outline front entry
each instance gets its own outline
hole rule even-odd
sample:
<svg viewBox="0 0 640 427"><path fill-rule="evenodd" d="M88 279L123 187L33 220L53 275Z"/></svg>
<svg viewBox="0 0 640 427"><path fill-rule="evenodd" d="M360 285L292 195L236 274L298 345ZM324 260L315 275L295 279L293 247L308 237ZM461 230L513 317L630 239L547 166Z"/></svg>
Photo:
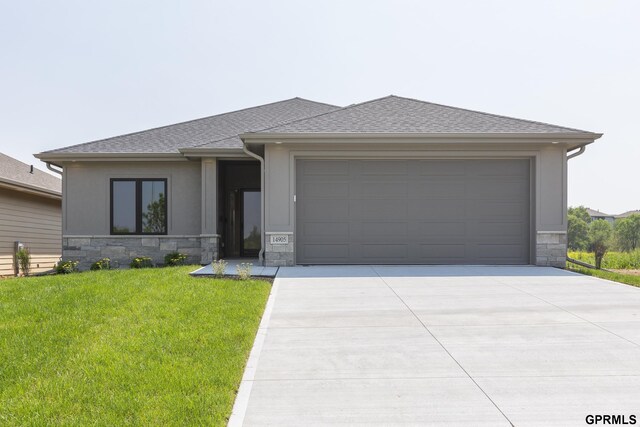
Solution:
<svg viewBox="0 0 640 427"><path fill-rule="evenodd" d="M220 257L227 258L248 257L257 258L261 245L261 214L260 171L259 163L246 161L220 161L219 166L219 215L218 226L221 231L221 238Z"/></svg>

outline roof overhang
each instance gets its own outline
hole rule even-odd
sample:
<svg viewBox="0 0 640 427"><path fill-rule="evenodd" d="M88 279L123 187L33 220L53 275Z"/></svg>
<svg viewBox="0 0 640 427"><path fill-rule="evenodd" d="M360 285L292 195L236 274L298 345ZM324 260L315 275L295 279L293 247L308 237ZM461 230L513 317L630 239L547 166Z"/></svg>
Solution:
<svg viewBox="0 0 640 427"><path fill-rule="evenodd" d="M57 164L61 162L88 161L186 161L185 157L180 153L55 153L44 152L33 155L42 161Z"/></svg>
<svg viewBox="0 0 640 427"><path fill-rule="evenodd" d="M528 143L543 144L563 144L569 149L589 144L603 135L598 133L579 133L575 132L561 133L410 133L280 133L245 133L238 136L246 143L270 144L286 142L343 143L386 143L390 141L402 141L403 143L434 144L467 143L471 144L482 143L497 143L524 144Z"/></svg>
<svg viewBox="0 0 640 427"><path fill-rule="evenodd" d="M5 178L0 178L0 188L4 188L25 193L39 196L59 200L61 200L62 197L60 192L53 190L47 189L16 181Z"/></svg>

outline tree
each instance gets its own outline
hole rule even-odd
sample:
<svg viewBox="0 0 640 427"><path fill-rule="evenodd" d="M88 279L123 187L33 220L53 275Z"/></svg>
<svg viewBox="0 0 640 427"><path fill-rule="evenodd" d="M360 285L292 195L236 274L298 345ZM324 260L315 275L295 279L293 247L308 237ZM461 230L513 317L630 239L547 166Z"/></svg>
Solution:
<svg viewBox="0 0 640 427"><path fill-rule="evenodd" d="M633 214L625 218L616 221L614 229L617 245L624 251L632 251L640 247L640 214Z"/></svg>
<svg viewBox="0 0 640 427"><path fill-rule="evenodd" d="M573 215L583 220L587 224L591 222L591 218L587 210L584 206L579 206L577 207L569 207L568 211L568 215Z"/></svg>
<svg viewBox="0 0 640 427"><path fill-rule="evenodd" d="M591 222L589 226L588 234L590 243L592 245L595 255L595 262L597 270L601 268L602 260L609 248L611 243L613 231L611 224L605 220L599 219Z"/></svg>
<svg viewBox="0 0 640 427"><path fill-rule="evenodd" d="M569 249L574 250L586 250L589 244L588 229L588 222L583 219L582 217L570 212L568 215L568 225L567 236Z"/></svg>
<svg viewBox="0 0 640 427"><path fill-rule="evenodd" d="M165 228L166 218L165 214L166 210L166 204L164 194L160 193L157 200L148 204L146 210L142 215L143 223L143 231L146 233L165 233Z"/></svg>

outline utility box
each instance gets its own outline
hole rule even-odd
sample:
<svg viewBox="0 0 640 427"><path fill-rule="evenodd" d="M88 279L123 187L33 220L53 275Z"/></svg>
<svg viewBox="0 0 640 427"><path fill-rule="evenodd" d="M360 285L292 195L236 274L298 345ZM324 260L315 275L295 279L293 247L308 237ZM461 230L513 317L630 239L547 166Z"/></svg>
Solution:
<svg viewBox="0 0 640 427"><path fill-rule="evenodd" d="M13 258L14 262L14 275L18 277L20 270L19 263L17 255L17 252L25 247L23 243L19 241L15 241L14 244L14 249L13 254L14 254Z"/></svg>

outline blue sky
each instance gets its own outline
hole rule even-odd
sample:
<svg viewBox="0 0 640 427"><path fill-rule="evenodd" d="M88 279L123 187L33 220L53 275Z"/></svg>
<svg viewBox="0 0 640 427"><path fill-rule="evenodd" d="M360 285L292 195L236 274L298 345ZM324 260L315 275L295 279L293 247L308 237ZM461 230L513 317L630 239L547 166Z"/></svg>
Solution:
<svg viewBox="0 0 640 427"><path fill-rule="evenodd" d="M631 1L383 1L141 1L62 1L0 0L0 151L42 168L32 153L298 96L342 106L392 94L605 133L585 154L569 162L569 202L613 213L640 208L640 190L637 169L640 164L640 144L636 133L640 114L640 2Z"/></svg>

